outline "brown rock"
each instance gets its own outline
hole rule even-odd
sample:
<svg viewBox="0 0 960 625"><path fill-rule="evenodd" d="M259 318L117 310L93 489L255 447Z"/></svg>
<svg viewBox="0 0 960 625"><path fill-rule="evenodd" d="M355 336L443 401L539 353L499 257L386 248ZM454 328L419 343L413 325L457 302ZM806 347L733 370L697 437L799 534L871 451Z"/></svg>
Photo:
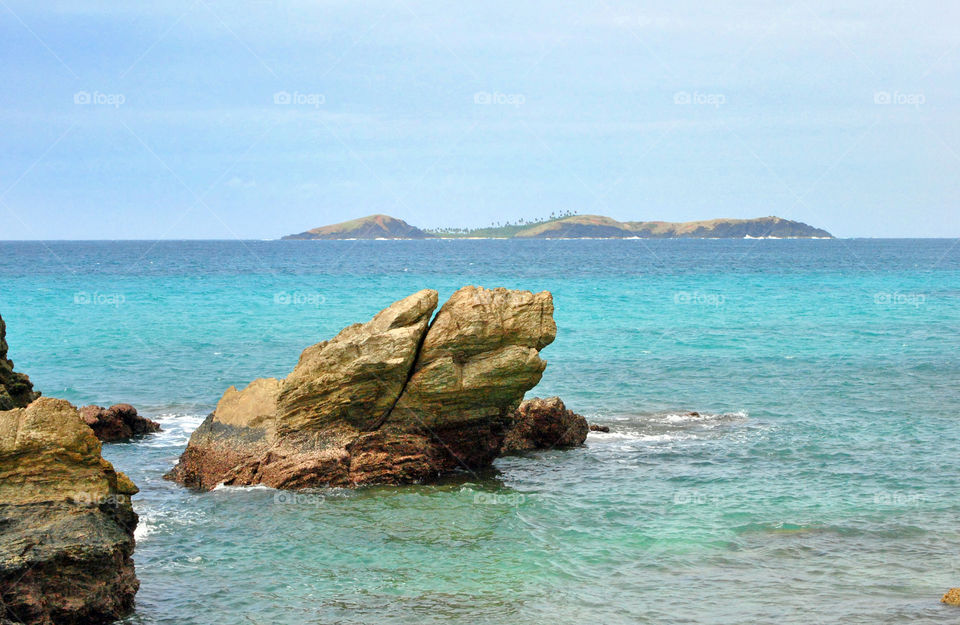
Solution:
<svg viewBox="0 0 960 625"><path fill-rule="evenodd" d="M13 409L19 407L24 407L38 397L39 393L33 391L33 387L27 375L13 371L14 363L7 358L8 346L5 333L6 329L4 320L0 316L0 411Z"/></svg>
<svg viewBox="0 0 960 625"><path fill-rule="evenodd" d="M138 491L131 481L100 456L101 446L89 427L84 424L76 408L63 400L42 397L24 408L0 412L0 619L26 623L53 624L110 623L130 613L138 586L132 557L137 519L129 498Z"/></svg>
<svg viewBox="0 0 960 625"><path fill-rule="evenodd" d="M243 391L238 391L234 386L230 386L217 404L215 411L217 421L229 425L243 427L258 427L265 423L274 421L277 411L277 401L283 382L274 378L253 380Z"/></svg>
<svg viewBox="0 0 960 625"><path fill-rule="evenodd" d="M305 349L295 370L284 380L256 380L243 390L228 389L212 415L195 431L177 466L166 477L189 486L208 490L221 483L232 485L261 484L284 489L327 485L344 486L373 483L404 483L428 480L455 469L487 466L498 454L512 413L526 392L539 381L546 364L537 353L556 336L551 294L465 287L453 295L430 323L437 301L436 291L424 290L393 304L366 323L349 326L332 339Z"/></svg>
<svg viewBox="0 0 960 625"><path fill-rule="evenodd" d="M562 448L578 446L583 444L587 436L588 426L585 418L568 409L559 397L551 397L546 399L534 398L522 402L514 414L514 423L507 433L501 451L504 454L540 449Z"/></svg>
<svg viewBox="0 0 960 625"><path fill-rule="evenodd" d="M91 428L98 439L104 442L112 442L130 439L139 436L160 431L160 426L155 422L139 415L134 407L129 404L116 404L107 409L94 405L85 406L80 409L81 418Z"/></svg>
<svg viewBox="0 0 960 625"><path fill-rule="evenodd" d="M552 297L547 291L534 295L527 291L512 291L501 288L490 290L469 286L459 290L444 304L431 325L412 375L389 420L390 424L406 429L438 430L504 417L520 403L525 392L539 382L547 363L539 357L539 351L553 341L556 335Z"/></svg>
<svg viewBox="0 0 960 625"><path fill-rule="evenodd" d="M960 606L960 588L951 588L945 593L941 599L942 603L954 606Z"/></svg>
<svg viewBox="0 0 960 625"><path fill-rule="evenodd" d="M601 432L606 433L610 433L610 428L607 426L596 424L590 424L589 429L591 431Z"/></svg>
<svg viewBox="0 0 960 625"><path fill-rule="evenodd" d="M297 366L284 382L278 396L277 429L281 432L317 430L329 424L339 428L346 424L360 431L375 430L382 424L404 387L437 303L437 291L423 290L395 303L377 315L368 323L349 326L332 339L307 348L303 353Z"/></svg>
<svg viewBox="0 0 960 625"><path fill-rule="evenodd" d="M511 413L520 403L525 393L539 382L547 363L539 357L539 350L551 343L556 335L552 296L547 291L537 294L500 288L491 290L470 286L456 291L437 314L425 339L411 377L387 422L387 431L418 432L439 442L448 453L449 462L442 470L460 468L471 469L486 466L498 456L506 430L512 420Z"/></svg>

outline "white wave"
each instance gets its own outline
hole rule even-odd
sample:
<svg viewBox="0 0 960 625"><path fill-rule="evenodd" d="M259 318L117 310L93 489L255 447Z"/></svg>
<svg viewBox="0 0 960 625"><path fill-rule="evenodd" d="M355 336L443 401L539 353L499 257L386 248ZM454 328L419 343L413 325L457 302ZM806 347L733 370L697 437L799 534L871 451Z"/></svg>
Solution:
<svg viewBox="0 0 960 625"><path fill-rule="evenodd" d="M683 412L669 412L633 415L602 416L598 415L594 418L588 418L591 423L596 422L606 424L616 429L621 424L641 425L645 426L656 425L697 424L705 424L718 421L737 421L749 418L749 413L745 411L726 412L722 413L694 412L685 411Z"/></svg>
<svg viewBox="0 0 960 625"><path fill-rule="evenodd" d="M598 420L611 428L610 432L589 431L588 441L600 445L620 445L624 449L639 445L653 445L659 447L672 444L714 439L722 428L740 424L748 419L748 414L746 411L715 413L667 412L655 414L607 417Z"/></svg>
<svg viewBox="0 0 960 625"><path fill-rule="evenodd" d="M669 413L656 418L656 420L668 423L701 423L718 420L738 420L748 418L748 413L744 411L739 411L728 413L693 413L689 412L683 413Z"/></svg>
<svg viewBox="0 0 960 625"><path fill-rule="evenodd" d="M227 485L220 483L215 486L211 491L232 491L236 492L257 491L273 491L277 489L260 484L247 486Z"/></svg>
<svg viewBox="0 0 960 625"><path fill-rule="evenodd" d="M160 425L161 431L142 438L138 443L147 447L176 447L185 446L194 430L202 423L206 416L195 414L161 414L148 416Z"/></svg>
<svg viewBox="0 0 960 625"><path fill-rule="evenodd" d="M138 543L144 541L149 536L153 534L157 531L157 526L152 522L144 518L142 514L141 515L138 524L134 532L134 538Z"/></svg>
<svg viewBox="0 0 960 625"><path fill-rule="evenodd" d="M139 517L138 525L134 532L135 541L140 542L146 540L155 535L172 532L181 532L183 527L197 525L207 522L207 517L202 511L171 506L144 505L134 499L134 508Z"/></svg>
<svg viewBox="0 0 960 625"><path fill-rule="evenodd" d="M693 438L688 434L681 432L652 434L635 431L629 431L619 430L607 433L591 431L588 435L588 439L596 439L601 442L629 441L634 442L654 442L652 443L686 440Z"/></svg>

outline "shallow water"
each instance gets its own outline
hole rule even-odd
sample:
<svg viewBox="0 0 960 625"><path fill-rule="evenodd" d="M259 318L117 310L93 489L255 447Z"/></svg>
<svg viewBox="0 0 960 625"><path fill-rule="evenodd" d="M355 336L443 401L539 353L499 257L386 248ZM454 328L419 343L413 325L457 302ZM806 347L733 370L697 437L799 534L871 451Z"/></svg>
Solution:
<svg viewBox="0 0 960 625"><path fill-rule="evenodd" d="M946 588L959 585L960 445L960 248L954 240L838 241L758 241L497 241L0 243L0 311L8 325L11 356L45 394L83 403L130 402L162 423L165 432L134 443L106 445L104 455L142 487L134 505L141 516L135 560L142 584L133 623L698 623L953 623L958 613L937 603ZM590 434L585 448L500 459L492 472L455 476L440 485L283 493L261 488L193 493L161 479L226 386L288 373L303 348L423 287L438 288L443 298L463 284L551 290L555 296L559 337L542 353L550 363L536 395L555 395L612 432Z"/></svg>

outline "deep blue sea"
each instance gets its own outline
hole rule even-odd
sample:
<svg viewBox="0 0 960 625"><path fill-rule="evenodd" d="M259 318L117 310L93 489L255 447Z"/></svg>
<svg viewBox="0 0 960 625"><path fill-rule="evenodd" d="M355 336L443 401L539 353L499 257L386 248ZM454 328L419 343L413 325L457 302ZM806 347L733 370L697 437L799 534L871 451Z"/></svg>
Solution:
<svg viewBox="0 0 960 625"><path fill-rule="evenodd" d="M80 404L129 402L160 422L165 432L134 443L106 445L103 454L139 485L136 565L141 584L133 624L561 624L957 623L960 613L938 603L944 590L960 584L960 249L957 240L712 240L460 241L0 242L0 312L7 323L12 358L43 393ZM290 372L302 349L424 287L439 289L442 299L467 283L554 292L558 339L541 354L550 362L536 396L558 395L591 421L611 426L610 434L591 433L584 448L500 459L489 474L456 476L439 485L316 491L292 501L264 487L195 493L161 479L226 387Z"/></svg>

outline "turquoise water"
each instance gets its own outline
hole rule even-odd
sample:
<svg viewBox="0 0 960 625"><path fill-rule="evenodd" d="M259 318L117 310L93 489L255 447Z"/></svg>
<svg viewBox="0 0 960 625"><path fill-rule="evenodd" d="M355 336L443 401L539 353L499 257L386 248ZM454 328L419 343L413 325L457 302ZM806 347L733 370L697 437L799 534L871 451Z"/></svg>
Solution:
<svg viewBox="0 0 960 625"><path fill-rule="evenodd" d="M168 624L433 623L955 623L960 613L937 603L946 588L960 585L960 427L960 247L955 240L706 241L493 241L0 243L0 311L7 322L12 357L44 393L82 403L130 402L162 423L165 432L136 443L107 445L103 453L143 489L133 502L141 517L135 561L142 585L132 623ZM224 489L198 494L161 480L226 386L290 372L301 350L420 288L437 288L443 298L463 284L551 290L555 296L558 339L542 353L550 363L536 395L560 395L577 411L612 428L609 434L591 433L584 448L501 459L489 474L456 476L440 485L310 492L290 502L268 489Z"/></svg>

